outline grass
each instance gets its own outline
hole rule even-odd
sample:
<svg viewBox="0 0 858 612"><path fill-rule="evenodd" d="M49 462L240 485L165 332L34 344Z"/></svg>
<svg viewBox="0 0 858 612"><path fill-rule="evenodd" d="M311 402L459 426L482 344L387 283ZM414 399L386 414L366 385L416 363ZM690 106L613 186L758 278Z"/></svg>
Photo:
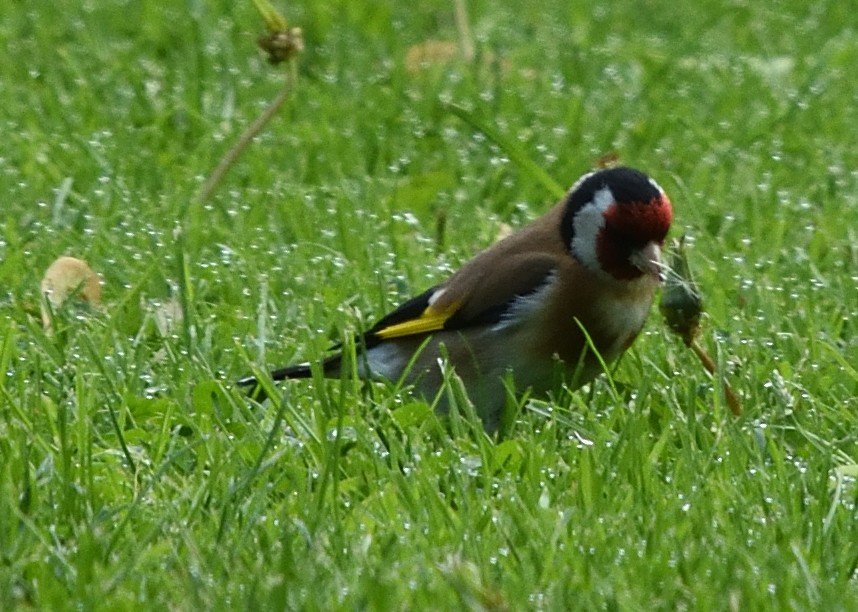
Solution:
<svg viewBox="0 0 858 612"><path fill-rule="evenodd" d="M7 3L0 26L9 61L0 62L0 182L5 214L0 236L0 365L0 608L77 609L370 608L854 609L858 604L858 373L858 152L853 141L858 109L852 74L858 61L858 35L847 3L614 2L590 8L552 0L540 5L475 1L467 5L478 49L475 59L409 73L403 62L411 45L458 36L448 2L292 3L280 7L307 38L294 94L278 117L247 150L213 199L202 206L193 199L219 157L281 87L283 76L253 46L263 26L251 2L204 3ZM468 416L437 420L428 407L388 387L322 380L283 385L283 401L259 410L229 384L249 370L317 356L492 241L504 223L517 226L546 209L553 199L543 180L450 111L449 103L465 109L555 180L567 186L608 151L654 175L676 203L675 235L689 233L691 263L706 296L705 342L744 399L744 416L732 418L715 384L654 316L613 377L582 393L529 402L501 440L488 439ZM103 312L61 309L51 336L40 326L38 285L43 270L62 253L84 258L105 278Z"/></svg>

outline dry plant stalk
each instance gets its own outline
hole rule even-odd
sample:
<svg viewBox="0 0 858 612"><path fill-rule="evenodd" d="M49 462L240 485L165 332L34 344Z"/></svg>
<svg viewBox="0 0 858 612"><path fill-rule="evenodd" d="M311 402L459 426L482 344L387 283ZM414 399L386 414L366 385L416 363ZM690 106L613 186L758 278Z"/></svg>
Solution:
<svg viewBox="0 0 858 612"><path fill-rule="evenodd" d="M259 37L256 42L268 55L268 62L274 65L291 60L304 49L303 34L301 28L289 28L286 21L267 0L252 0L265 21L267 34ZM291 94L295 73L294 69L288 74L283 88L263 112L240 136L236 142L223 156L203 186L198 197L199 202L205 202L213 195L224 176L251 142L262 130L279 110Z"/></svg>
<svg viewBox="0 0 858 612"><path fill-rule="evenodd" d="M660 310L670 330L681 338L687 347L693 351L710 375L716 377L716 363L699 343L700 320L703 309L702 297L697 286L692 277L689 265L685 254L684 237L674 243L673 258L667 273L667 277L659 305ZM742 412L740 400L728 382L724 380L724 395L731 412L736 416L740 416Z"/></svg>

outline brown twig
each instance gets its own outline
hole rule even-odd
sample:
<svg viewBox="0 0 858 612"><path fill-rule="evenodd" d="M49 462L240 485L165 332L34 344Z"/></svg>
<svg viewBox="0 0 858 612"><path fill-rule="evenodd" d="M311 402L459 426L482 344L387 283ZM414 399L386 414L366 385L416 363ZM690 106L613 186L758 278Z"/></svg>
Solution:
<svg viewBox="0 0 858 612"><path fill-rule="evenodd" d="M699 359L705 368L713 377L717 377L716 370L716 365L714 361L706 351L700 346L696 338L691 341L689 346ZM723 383L724 395L731 412L736 416L741 416L742 410L740 401L728 381L724 380Z"/></svg>
<svg viewBox="0 0 858 612"><path fill-rule="evenodd" d="M282 17L268 0L254 0L254 4L265 21L267 34L259 37L257 43L268 55L269 62L276 65L286 61L290 62L291 68L283 88L263 112L240 136L234 145L226 152L200 190L198 201L202 203L210 199L225 175L252 140L256 137L279 110L291 94L296 76L295 64L292 60L304 49L302 29L298 28L289 28L286 19Z"/></svg>
<svg viewBox="0 0 858 612"><path fill-rule="evenodd" d="M224 176L253 139L257 136L279 110L291 94L292 88L291 79L287 79L284 87L277 96L257 119L244 131L234 145L227 151L203 186L198 197L200 202L206 202L216 190Z"/></svg>

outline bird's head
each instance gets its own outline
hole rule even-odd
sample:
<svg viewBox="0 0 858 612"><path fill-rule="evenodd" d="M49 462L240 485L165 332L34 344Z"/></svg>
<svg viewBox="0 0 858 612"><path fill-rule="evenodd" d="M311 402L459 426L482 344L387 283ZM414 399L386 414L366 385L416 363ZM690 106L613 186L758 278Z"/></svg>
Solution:
<svg viewBox="0 0 858 612"><path fill-rule="evenodd" d="M561 230L564 243L577 261L591 271L619 280L633 280L646 275L661 279L661 250L672 220L672 207L668 197L655 181L640 171L624 167L616 167L587 174L577 181L567 194Z"/></svg>

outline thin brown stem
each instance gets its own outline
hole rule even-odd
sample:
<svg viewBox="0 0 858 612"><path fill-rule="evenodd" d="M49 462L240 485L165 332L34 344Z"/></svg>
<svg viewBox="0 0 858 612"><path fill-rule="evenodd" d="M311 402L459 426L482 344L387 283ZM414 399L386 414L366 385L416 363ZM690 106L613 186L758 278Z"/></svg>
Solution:
<svg viewBox="0 0 858 612"><path fill-rule="evenodd" d="M716 378L716 364L706 351L699 345L695 338L689 345L701 362L706 370ZM742 410L740 400L733 390L730 384L725 380L723 383L725 399L732 413L736 416L741 416Z"/></svg>
<svg viewBox="0 0 858 612"><path fill-rule="evenodd" d="M198 197L199 202L206 202L214 193L225 175L249 144L262 130L280 109L292 92L292 78L287 78L285 85L275 98L263 112L241 135L234 145L227 151L203 186Z"/></svg>

